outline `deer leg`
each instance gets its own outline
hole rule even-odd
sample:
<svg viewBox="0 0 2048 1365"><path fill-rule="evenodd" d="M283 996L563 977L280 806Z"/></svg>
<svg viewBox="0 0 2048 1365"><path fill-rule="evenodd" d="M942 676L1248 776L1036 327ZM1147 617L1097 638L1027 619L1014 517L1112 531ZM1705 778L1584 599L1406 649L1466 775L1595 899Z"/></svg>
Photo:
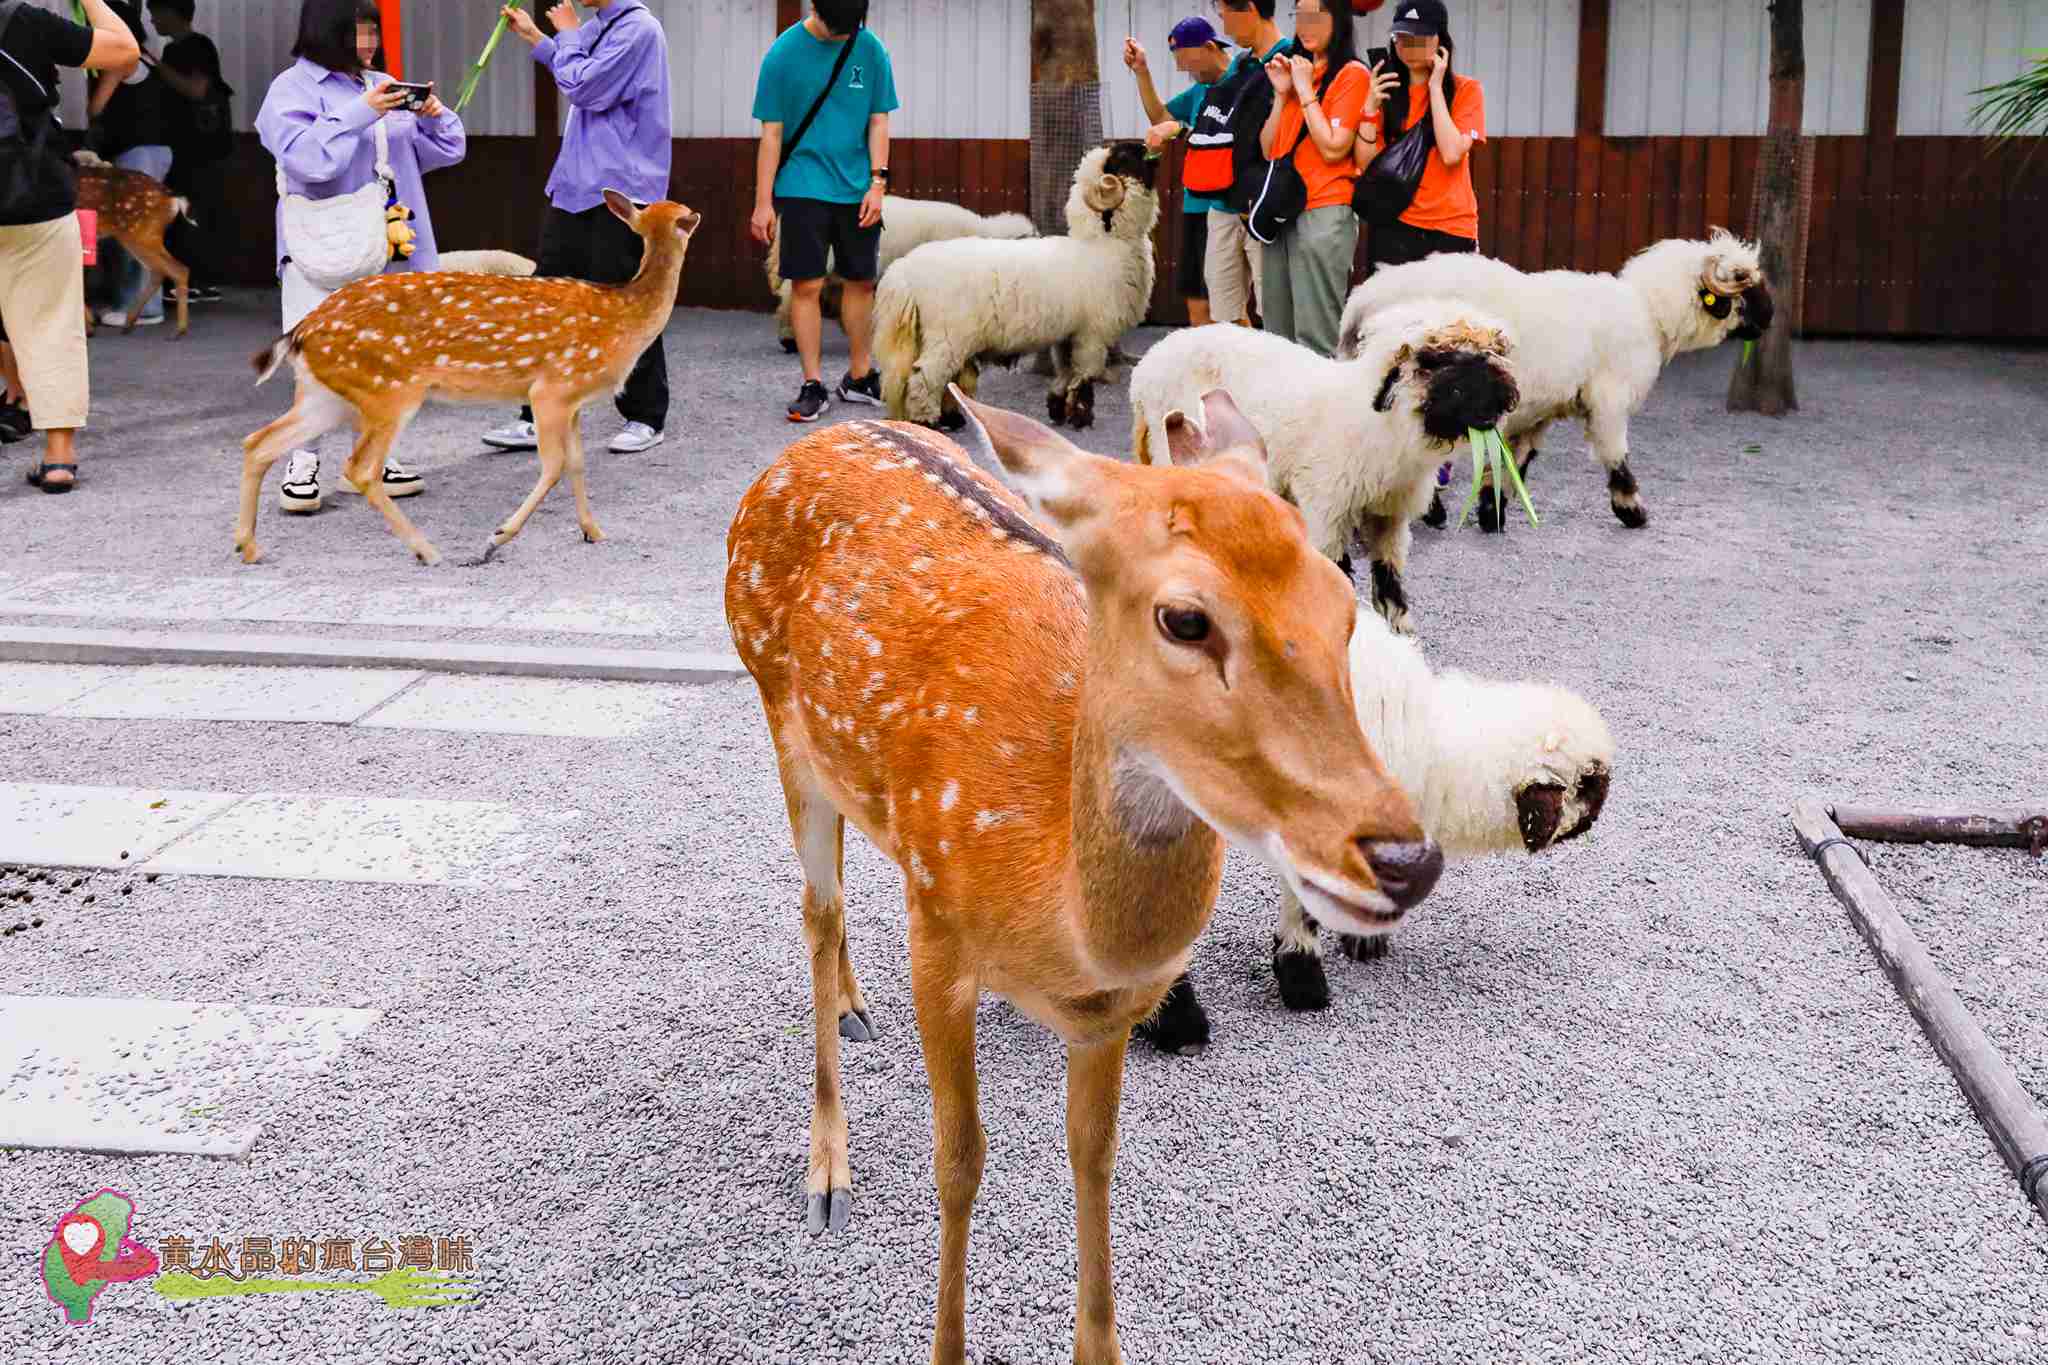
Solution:
<svg viewBox="0 0 2048 1365"><path fill-rule="evenodd" d="M575 416L559 396L549 397L534 395L531 400L537 434L541 471L535 487L520 507L496 529L483 557L487 561L497 549L518 535L528 520L560 479L567 459L568 429Z"/></svg>
<svg viewBox="0 0 2048 1365"><path fill-rule="evenodd" d="M804 871L803 920L813 991L814 1019L814 1098L806 1188L806 1224L810 1233L843 1231L850 1216L850 1168L847 1151L847 1127L840 1088L839 1043L844 1020L842 1013L844 931L842 872L845 819L828 801L804 789L785 769L784 786L796 849Z"/></svg>
<svg viewBox="0 0 2048 1365"><path fill-rule="evenodd" d="M1324 1010L1329 1002L1328 986L1317 933L1319 927L1291 890L1282 887L1282 903L1274 936L1273 968L1283 1003L1290 1011Z"/></svg>
<svg viewBox="0 0 2048 1365"><path fill-rule="evenodd" d="M289 412L246 438L234 545L245 563L257 563L261 556L254 532L260 486L271 465L287 451L313 442L348 420L349 406L331 391L304 381Z"/></svg>
<svg viewBox="0 0 2048 1365"><path fill-rule="evenodd" d="M127 322L127 328L131 331L142 308L158 286L167 281L177 286L177 327L173 337L183 337L188 332L188 300L189 270L167 250L160 232L153 237L140 239L126 244L133 255L149 269L150 273Z"/></svg>
<svg viewBox="0 0 2048 1365"><path fill-rule="evenodd" d="M586 542L595 544L607 538L598 526L590 509L586 487L586 464L584 444L581 436L580 411L569 415L566 428L566 465L576 503L579 524Z"/></svg>
<svg viewBox="0 0 2048 1365"><path fill-rule="evenodd" d="M872 1042L878 1035L853 967L842 918L842 925L839 946L840 997L838 1026L841 1037L852 1042Z"/></svg>
<svg viewBox="0 0 2048 1365"><path fill-rule="evenodd" d="M913 997L933 1103L934 1174L942 1215L936 1322L931 1357L933 1365L965 1365L966 1264L972 1211L983 1173L987 1142L978 1112L978 1088L974 1056L977 985L950 948L933 932L921 930L918 910L913 904L911 942Z"/></svg>
<svg viewBox="0 0 2048 1365"><path fill-rule="evenodd" d="M392 415L362 414L362 436L344 466L344 476L383 516L393 533L411 550L422 565L431 567L439 562L440 554L397 506L384 489L382 474L385 459L419 405L416 398L409 406Z"/></svg>
<svg viewBox="0 0 2048 1365"><path fill-rule="evenodd" d="M1075 1180L1079 1270L1073 1359L1076 1365L1119 1365L1122 1360L1116 1327L1110 1244L1110 1189L1117 1147L1117 1122L1127 1038L1121 1033L1102 1043L1068 1047L1066 1124L1070 1162Z"/></svg>

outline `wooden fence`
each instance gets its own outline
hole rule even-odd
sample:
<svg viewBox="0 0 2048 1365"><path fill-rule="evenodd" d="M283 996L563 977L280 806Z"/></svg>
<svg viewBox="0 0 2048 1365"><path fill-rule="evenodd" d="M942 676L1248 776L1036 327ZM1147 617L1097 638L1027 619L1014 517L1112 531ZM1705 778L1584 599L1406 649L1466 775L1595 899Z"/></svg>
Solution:
<svg viewBox="0 0 2048 1365"><path fill-rule="evenodd" d="M2048 201L2048 154L2023 167L2023 148L1988 155L1978 139L1947 137L1817 137L1803 322L1806 335L2048 339L2048 257L2040 238ZM1702 236L1712 224L1747 232L1759 137L1500 138L1481 145L1473 159L1483 250L1525 269L1616 270L1635 249L1668 236ZM707 216L691 248L680 298L689 306L768 309L762 250L749 237L755 143L748 138L677 141L671 193ZM490 247L537 252L551 144L543 138L472 138L466 163L428 178L434 222L443 249ZM1029 143L1015 140L901 139L891 152L897 192L958 202L983 213L1027 210ZM269 281L274 203L270 160L251 136L243 138L232 170L228 230L242 243L236 273L245 284ZM1163 207L1152 321L1183 322L1184 312L1171 287L1178 251L1178 157L1162 168Z"/></svg>

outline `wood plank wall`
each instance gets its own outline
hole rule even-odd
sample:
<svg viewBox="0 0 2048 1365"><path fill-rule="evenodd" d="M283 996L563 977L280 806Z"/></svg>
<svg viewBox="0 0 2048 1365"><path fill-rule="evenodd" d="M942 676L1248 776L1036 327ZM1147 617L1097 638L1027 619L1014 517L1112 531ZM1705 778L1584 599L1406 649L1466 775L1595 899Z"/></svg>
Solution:
<svg viewBox="0 0 2048 1365"><path fill-rule="evenodd" d="M2048 338L2048 283L2038 233L2048 214L2048 155L2022 170L2023 148L1988 157L1980 140L1942 137L1822 137L1817 142L1804 326L1807 335ZM1582 137L1500 138L1484 144L1474 158L1483 250L1525 269L1615 270L1635 249L1669 235L1699 236L1715 223L1745 232L1760 138ZM749 139L677 141L672 193L708 216L692 247L681 294L686 305L746 309L769 308L760 249L748 236L755 144ZM476 137L464 165L428 177L437 236L445 249L500 247L535 254L544 206L547 143L538 139ZM911 196L948 199L985 213L1025 210L1029 144L1018 140L901 139L892 154L896 189ZM247 249L238 257L243 283L268 283L274 206L269 159L252 137L244 137L231 176L230 224ZM1178 162L1165 164L1153 322L1185 320L1171 286L1178 255Z"/></svg>

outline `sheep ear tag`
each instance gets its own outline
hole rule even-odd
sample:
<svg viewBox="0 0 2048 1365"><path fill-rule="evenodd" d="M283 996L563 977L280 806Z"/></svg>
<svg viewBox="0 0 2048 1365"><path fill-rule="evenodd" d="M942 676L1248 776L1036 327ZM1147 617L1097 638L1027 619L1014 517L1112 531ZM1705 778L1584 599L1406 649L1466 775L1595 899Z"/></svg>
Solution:
<svg viewBox="0 0 2048 1365"><path fill-rule="evenodd" d="M1700 302L1709 315L1717 319L1725 319L1731 310L1733 302L1732 298L1718 294L1710 289L1702 288L1699 294Z"/></svg>

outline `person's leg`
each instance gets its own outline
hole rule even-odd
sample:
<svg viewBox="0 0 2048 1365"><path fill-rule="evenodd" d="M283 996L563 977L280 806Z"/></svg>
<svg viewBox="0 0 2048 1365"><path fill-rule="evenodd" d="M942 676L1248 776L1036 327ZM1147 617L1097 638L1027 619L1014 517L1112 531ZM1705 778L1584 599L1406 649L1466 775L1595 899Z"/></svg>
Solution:
<svg viewBox="0 0 2048 1365"><path fill-rule="evenodd" d="M1295 295L1292 281L1297 254L1296 243L1299 227L1298 223L1288 227L1271 243L1260 243L1259 264L1261 274L1258 297L1265 330L1286 340L1296 340Z"/></svg>
<svg viewBox="0 0 2048 1365"><path fill-rule="evenodd" d="M321 507L322 494L319 482L320 442L317 438L313 445L294 449L286 459L279 486L278 502L282 510L298 514L310 514ZM280 276L281 331L288 334L327 297L327 292L308 281L295 264L287 262ZM334 441L330 436L327 448L334 449Z"/></svg>
<svg viewBox="0 0 2048 1365"><path fill-rule="evenodd" d="M782 274L792 285L791 318L803 371L803 382L796 398L788 405L787 414L791 421L815 421L829 404L829 395L822 380L822 326L821 299L831 243L831 204L796 197L776 200Z"/></svg>
<svg viewBox="0 0 2048 1365"><path fill-rule="evenodd" d="M1242 245L1248 268L1248 277L1250 284L1252 309L1258 319L1263 320L1265 307L1264 299L1263 268L1264 245L1251 235L1248 229L1242 235Z"/></svg>
<svg viewBox="0 0 2048 1365"><path fill-rule="evenodd" d="M832 235L834 267L841 280L840 323L849 345L849 367L838 388L839 397L848 401L880 407L882 401L880 379L872 364L873 305L879 266L879 246L882 226L879 222L865 229L859 225L859 205L835 205L835 229Z"/></svg>
<svg viewBox="0 0 2048 1365"><path fill-rule="evenodd" d="M0 317L4 317L34 429L46 434L35 482L47 491L60 492L72 486L77 458L75 431L85 425L89 410L88 357L84 327L84 288L79 224L75 213L53 222L19 227L0 227Z"/></svg>
<svg viewBox="0 0 2048 1365"><path fill-rule="evenodd" d="M221 261L222 248L228 237L224 216L225 184L225 163L221 161L195 162L175 153L168 185L173 193L188 200L189 216L174 220L167 234L167 247L189 270L192 298L214 297L227 276Z"/></svg>
<svg viewBox="0 0 2048 1365"><path fill-rule="evenodd" d="M665 427L670 401L664 338L658 334L637 360L614 404L630 428L611 444L612 451L639 451L654 444ZM589 279L603 284L624 284L638 276L645 254L645 241L633 229L602 206L589 212ZM644 433L629 431L635 423L647 429Z"/></svg>
<svg viewBox="0 0 2048 1365"><path fill-rule="evenodd" d="M1209 215L1205 234L1204 277L1211 319L1231 323L1245 322L1249 319L1250 281L1242 244L1243 226L1235 214L1213 210Z"/></svg>
<svg viewBox="0 0 2048 1365"><path fill-rule="evenodd" d="M1208 286L1206 280L1207 232L1208 213L1185 213L1181 215L1181 232L1180 251L1177 266L1177 287L1188 311L1191 326L1203 326L1211 321Z"/></svg>
<svg viewBox="0 0 2048 1365"><path fill-rule="evenodd" d="M1324 357L1333 356L1357 244L1358 219L1348 203L1311 209L1302 216L1292 235L1299 248L1299 267L1291 272L1297 340Z"/></svg>
<svg viewBox="0 0 2048 1365"><path fill-rule="evenodd" d="M581 216L569 213L550 204L544 216L540 249L536 262L536 277L587 279L587 236ZM500 450L534 450L539 446L530 405L522 405L517 418L507 426L487 432L482 438L485 444Z"/></svg>

